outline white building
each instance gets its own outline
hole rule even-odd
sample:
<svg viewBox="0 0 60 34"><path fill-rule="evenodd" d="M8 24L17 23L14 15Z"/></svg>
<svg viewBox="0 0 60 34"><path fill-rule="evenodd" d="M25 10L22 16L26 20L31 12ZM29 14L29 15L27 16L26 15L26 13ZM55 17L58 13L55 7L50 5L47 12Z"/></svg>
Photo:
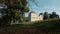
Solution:
<svg viewBox="0 0 60 34"><path fill-rule="evenodd" d="M29 14L28 18L26 18L30 21L38 21L43 20L43 13L40 13L38 16L35 12L31 11Z"/></svg>

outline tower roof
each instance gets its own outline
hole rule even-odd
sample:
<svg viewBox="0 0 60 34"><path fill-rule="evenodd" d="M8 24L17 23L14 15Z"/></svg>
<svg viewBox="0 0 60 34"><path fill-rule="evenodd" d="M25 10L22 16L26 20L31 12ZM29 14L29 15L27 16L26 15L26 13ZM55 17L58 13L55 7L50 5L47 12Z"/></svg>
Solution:
<svg viewBox="0 0 60 34"><path fill-rule="evenodd" d="M39 16L44 14L42 13L40 13Z"/></svg>
<svg viewBox="0 0 60 34"><path fill-rule="evenodd" d="M33 11L29 12L32 13L36 13Z"/></svg>

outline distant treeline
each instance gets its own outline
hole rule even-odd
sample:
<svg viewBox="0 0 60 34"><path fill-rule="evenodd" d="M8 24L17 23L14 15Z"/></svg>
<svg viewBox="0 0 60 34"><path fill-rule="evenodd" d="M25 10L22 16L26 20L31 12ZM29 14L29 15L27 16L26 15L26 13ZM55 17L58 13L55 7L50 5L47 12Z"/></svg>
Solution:
<svg viewBox="0 0 60 34"><path fill-rule="evenodd" d="M59 18L59 16L60 15L56 14L57 13L53 11L50 15L48 12L45 12L44 15L44 20L51 18Z"/></svg>

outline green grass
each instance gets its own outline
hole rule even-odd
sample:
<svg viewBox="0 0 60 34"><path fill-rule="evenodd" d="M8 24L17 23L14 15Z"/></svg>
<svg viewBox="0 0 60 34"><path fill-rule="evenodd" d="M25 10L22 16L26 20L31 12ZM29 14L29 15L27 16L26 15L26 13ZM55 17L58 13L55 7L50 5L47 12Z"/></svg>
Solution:
<svg viewBox="0 0 60 34"><path fill-rule="evenodd" d="M33 24L35 28L44 30L55 31L60 31L60 18L57 18L53 19L49 19L42 21L38 21Z"/></svg>
<svg viewBox="0 0 60 34"><path fill-rule="evenodd" d="M15 24L17 25L13 25L6 27L4 27L0 28L0 32L5 31L7 31L11 29L22 28L23 26L23 24Z"/></svg>
<svg viewBox="0 0 60 34"><path fill-rule="evenodd" d="M30 26L34 26L36 29L41 29L42 30L60 31L60 18L57 19L47 19L47 20L43 20L44 21L28 22L27 23L25 22L23 24L15 24L8 27L2 27L2 28L0 28L0 31L6 31L11 29L16 29L16 28L23 28L24 26L29 26L30 27ZM28 23L28 24L27 24Z"/></svg>

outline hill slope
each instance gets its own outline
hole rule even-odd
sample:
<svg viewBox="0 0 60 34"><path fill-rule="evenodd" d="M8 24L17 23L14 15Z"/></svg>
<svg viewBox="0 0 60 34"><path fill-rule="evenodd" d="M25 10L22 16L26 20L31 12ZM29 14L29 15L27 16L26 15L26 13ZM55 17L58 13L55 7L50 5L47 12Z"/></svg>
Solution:
<svg viewBox="0 0 60 34"><path fill-rule="evenodd" d="M0 34L59 34L60 32L60 19L48 19L50 20L38 21L33 23L35 24L28 25L24 25L22 24L23 25L20 24L12 25L8 27L0 28Z"/></svg>

